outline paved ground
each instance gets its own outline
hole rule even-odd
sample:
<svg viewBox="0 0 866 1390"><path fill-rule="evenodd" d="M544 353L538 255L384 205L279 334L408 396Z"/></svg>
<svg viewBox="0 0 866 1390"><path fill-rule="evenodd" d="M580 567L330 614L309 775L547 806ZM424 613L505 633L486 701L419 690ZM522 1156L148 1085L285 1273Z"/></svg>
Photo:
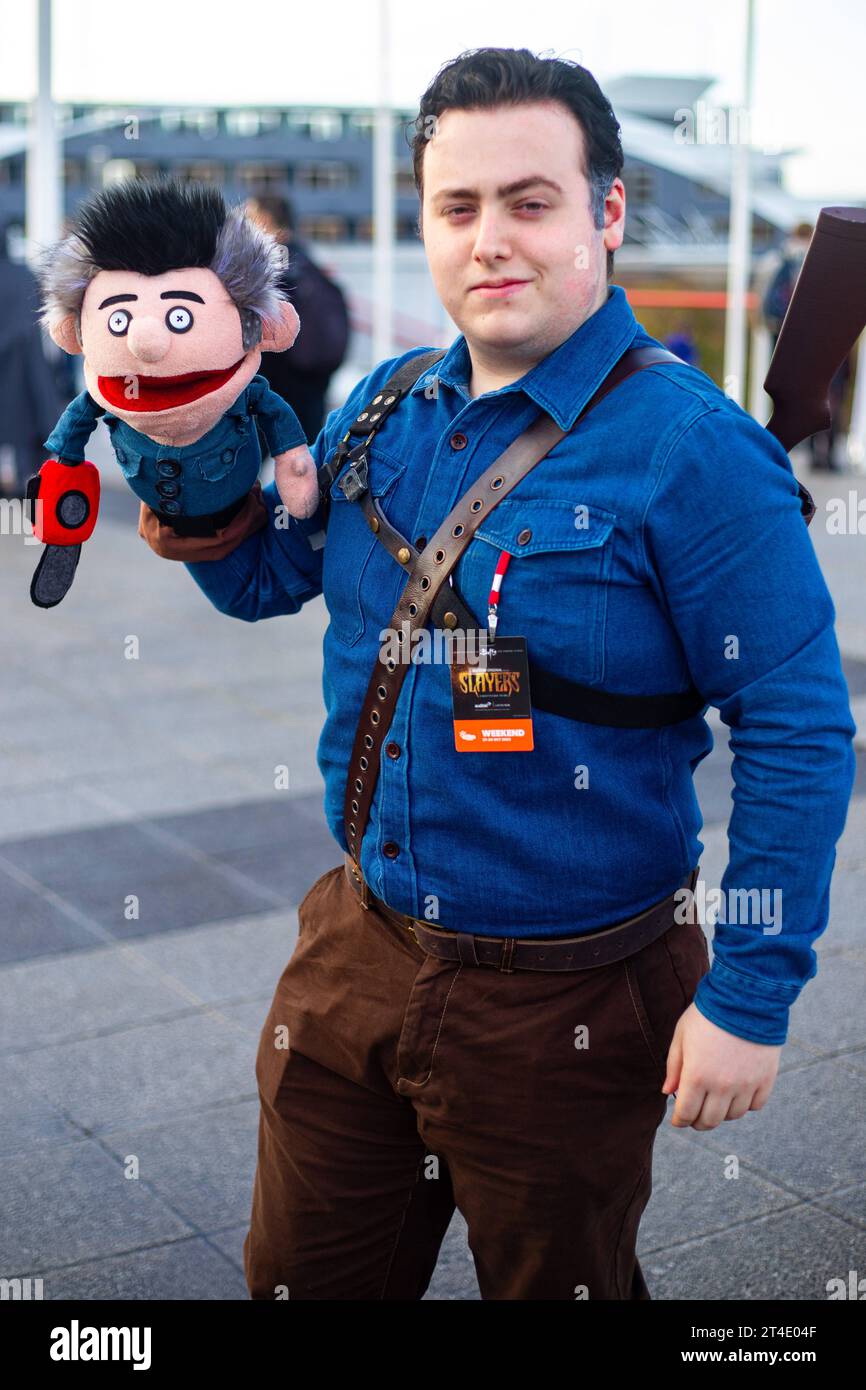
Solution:
<svg viewBox="0 0 866 1390"><path fill-rule="evenodd" d="M32 608L27 589L40 549L0 537L5 639L0 709L6 735L0 755L0 966L3 1121L0 1133L0 1276L42 1275L46 1298L245 1299L240 1251L249 1211L256 1138L255 1049L274 985L293 948L297 903L317 876L340 859L323 820L315 746L322 719L320 642L327 620L320 600L290 618L247 626L213 611L182 567L156 559L136 536L137 503L122 485L106 487L102 518L66 602L51 613ZM831 925L819 944L820 972L796 1006L774 1096L763 1111L704 1135L663 1125L656 1146L653 1196L641 1229L639 1252L654 1298L824 1298L828 1278L866 1272L866 1173L864 1163L866 937L866 774L862 763L833 884ZM866 747L866 638L864 537L828 537L821 508L811 531L833 593L861 750ZM718 747L699 771L705 822L702 875L712 886L724 871L730 774L724 727L716 723ZM447 1238L428 1298L473 1299L479 1296L459 1214ZM820 506L829 495L866 494L864 476L810 480ZM735 1136L742 1174L736 1183L719 1178ZM290 788L274 791L276 763L290 767ZM123 905L131 892L139 894L138 916L127 921ZM139 660L123 657L130 636L139 639ZM138 1159L139 1180L124 1176L129 1155Z"/></svg>

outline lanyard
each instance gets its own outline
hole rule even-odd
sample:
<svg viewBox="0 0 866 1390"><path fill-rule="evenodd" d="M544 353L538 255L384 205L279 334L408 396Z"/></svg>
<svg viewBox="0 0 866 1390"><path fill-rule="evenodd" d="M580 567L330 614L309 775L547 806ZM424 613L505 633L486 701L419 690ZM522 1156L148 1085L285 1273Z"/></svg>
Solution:
<svg viewBox="0 0 866 1390"><path fill-rule="evenodd" d="M504 576L510 562L511 554L504 549L500 554L494 574L488 600L488 627L490 634L490 642L495 641L496 631L498 620L498 605L500 592Z"/></svg>

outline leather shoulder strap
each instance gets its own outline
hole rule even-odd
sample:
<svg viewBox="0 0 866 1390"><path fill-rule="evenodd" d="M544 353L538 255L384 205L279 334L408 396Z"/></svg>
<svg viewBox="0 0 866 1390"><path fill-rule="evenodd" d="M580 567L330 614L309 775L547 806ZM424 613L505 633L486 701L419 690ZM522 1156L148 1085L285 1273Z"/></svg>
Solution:
<svg viewBox="0 0 866 1390"><path fill-rule="evenodd" d="M331 457L318 470L319 489L324 501L332 483L351 455L362 456L362 452L373 436L425 372L445 355L445 349L434 349L417 354L403 364L388 380L352 422ZM352 448L350 442L352 435L364 437L362 444Z"/></svg>

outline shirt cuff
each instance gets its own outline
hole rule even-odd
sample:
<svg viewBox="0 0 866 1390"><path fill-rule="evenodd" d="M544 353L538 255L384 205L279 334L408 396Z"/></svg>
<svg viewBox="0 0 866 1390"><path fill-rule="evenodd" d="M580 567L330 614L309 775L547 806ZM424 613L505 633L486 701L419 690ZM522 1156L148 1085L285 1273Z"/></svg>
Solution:
<svg viewBox="0 0 866 1390"><path fill-rule="evenodd" d="M47 441L42 446L45 451L46 456L46 460L50 458L57 459L74 463L83 463L85 460L85 453L81 450L77 450L72 447L60 447Z"/></svg>
<svg viewBox="0 0 866 1390"><path fill-rule="evenodd" d="M292 421L283 418L273 440L268 439L268 443L271 454L274 458L279 454L307 443L306 435L298 419L292 411Z"/></svg>
<svg viewBox="0 0 866 1390"><path fill-rule="evenodd" d="M703 1015L722 1029L746 1040L767 1045L783 1045L787 1040L789 1009L800 992L801 985L769 980L745 974L731 969L715 957L710 972L699 981L693 1002Z"/></svg>

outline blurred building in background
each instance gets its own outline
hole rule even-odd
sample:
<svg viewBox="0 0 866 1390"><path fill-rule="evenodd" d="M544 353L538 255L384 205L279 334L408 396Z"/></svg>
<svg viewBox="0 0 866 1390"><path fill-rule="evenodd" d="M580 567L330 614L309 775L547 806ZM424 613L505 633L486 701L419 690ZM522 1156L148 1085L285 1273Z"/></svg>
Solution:
<svg viewBox="0 0 866 1390"><path fill-rule="evenodd" d="M373 113L371 108L178 106L171 108L91 104L57 105L63 143L63 208L68 216L85 195L111 178L173 176L216 183L233 203L266 191L289 196L296 213L298 234L322 266L345 289L352 312L352 346L346 364L333 380L334 400L371 366L372 293ZM655 337L690 336L702 367L721 384L729 226L730 144L702 138L680 139L683 111L699 111L716 79L699 75L692 77L624 76L603 83L622 127L628 218L624 245L616 254L615 280L626 288L637 315ZM395 220L395 352L420 344L448 344L457 332L435 295L417 231L418 201L413 179L410 143L415 111L394 112ZM794 197L783 186L784 160L794 149L770 153L752 150L753 264L777 250L795 224L816 219L822 201ZM0 224L24 227L28 106L0 103Z"/></svg>

